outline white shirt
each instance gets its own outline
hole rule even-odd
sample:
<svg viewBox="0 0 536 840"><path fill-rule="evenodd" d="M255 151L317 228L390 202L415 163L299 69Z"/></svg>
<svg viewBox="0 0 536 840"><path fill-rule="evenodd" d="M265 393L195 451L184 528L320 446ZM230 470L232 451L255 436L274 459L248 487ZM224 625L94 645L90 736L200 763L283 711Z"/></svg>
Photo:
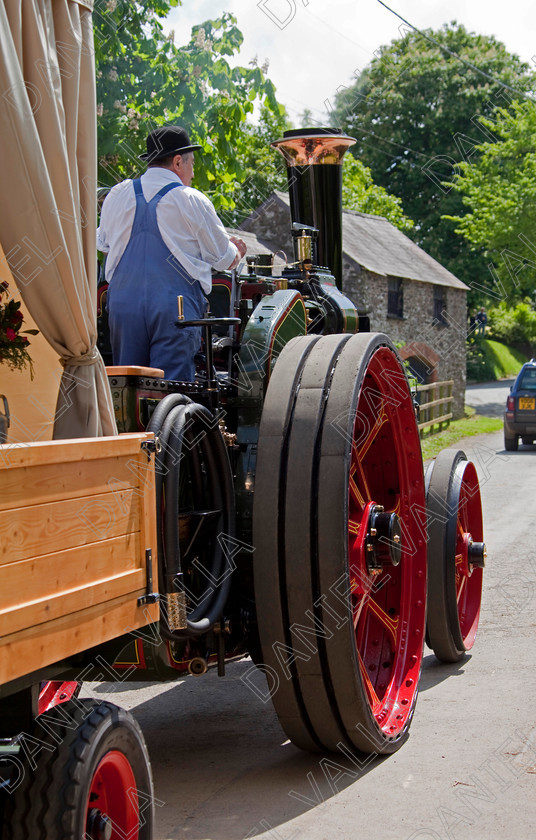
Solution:
<svg viewBox="0 0 536 840"><path fill-rule="evenodd" d="M227 271L238 253L236 246L231 242L210 200L196 189L184 186L179 189L170 190L158 203L156 216L159 229L165 244L191 277L199 281L204 292L208 294L212 289L211 268ZM106 278L109 283L129 241L135 214L136 200L132 180L128 179L114 186L106 198L102 208L100 226L97 231L97 250L107 254L106 267ZM145 201L150 201L159 190L168 183L182 184L180 177L170 170L158 167L151 167L140 178Z"/></svg>

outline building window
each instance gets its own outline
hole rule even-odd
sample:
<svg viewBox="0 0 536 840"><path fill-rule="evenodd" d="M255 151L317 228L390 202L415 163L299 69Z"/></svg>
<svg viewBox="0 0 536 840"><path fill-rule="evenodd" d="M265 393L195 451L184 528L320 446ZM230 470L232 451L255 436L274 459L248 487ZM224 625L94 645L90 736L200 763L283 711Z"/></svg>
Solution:
<svg viewBox="0 0 536 840"><path fill-rule="evenodd" d="M435 325L439 324L446 325L448 324L447 317L447 307L446 290L443 286L434 285L433 316L433 322Z"/></svg>
<svg viewBox="0 0 536 840"><path fill-rule="evenodd" d="M401 279L397 278L388 278L388 315L395 317L402 318L403 316L403 283Z"/></svg>

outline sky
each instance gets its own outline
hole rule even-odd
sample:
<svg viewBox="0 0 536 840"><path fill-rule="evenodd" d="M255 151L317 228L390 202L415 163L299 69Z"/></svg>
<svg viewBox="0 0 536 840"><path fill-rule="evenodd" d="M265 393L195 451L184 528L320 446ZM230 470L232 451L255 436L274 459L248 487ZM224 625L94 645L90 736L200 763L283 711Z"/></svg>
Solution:
<svg viewBox="0 0 536 840"><path fill-rule="evenodd" d="M239 63L246 64L256 56L260 65L269 60L268 76L276 86L278 100L286 106L291 120L297 127L300 123L299 116L307 108L316 122L326 122L326 114L332 106L337 88L351 84L353 76L371 61L376 50L400 35L401 21L375 0L183 0L182 4L169 15L165 28L175 30L175 42L178 46L188 42L192 26L227 11L234 13L244 37ZM454 19L476 33L496 36L508 49L536 67L536 5L534 0L386 0L386 4L419 29L438 28Z"/></svg>

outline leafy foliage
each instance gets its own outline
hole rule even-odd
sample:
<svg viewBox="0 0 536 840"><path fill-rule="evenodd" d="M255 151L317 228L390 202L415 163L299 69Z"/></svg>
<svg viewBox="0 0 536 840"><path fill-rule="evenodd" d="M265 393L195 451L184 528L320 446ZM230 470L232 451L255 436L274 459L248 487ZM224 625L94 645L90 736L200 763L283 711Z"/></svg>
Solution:
<svg viewBox="0 0 536 840"><path fill-rule="evenodd" d="M347 155L344 160L343 171L343 208L383 216L399 229L407 233L414 227L414 222L404 214L401 200L373 182L371 170L353 156Z"/></svg>
<svg viewBox="0 0 536 840"><path fill-rule="evenodd" d="M496 380L494 370L493 361L486 352L485 342L476 337L467 344L466 369L467 380L477 382L487 382Z"/></svg>
<svg viewBox="0 0 536 840"><path fill-rule="evenodd" d="M501 301L497 307L492 308L488 311L489 323L489 332L492 337L506 344L527 344L536 345L536 312L531 306L529 301L525 300L510 308L505 301Z"/></svg>
<svg viewBox="0 0 536 840"><path fill-rule="evenodd" d="M110 185L139 171L138 155L145 150L145 137L151 129L164 124L180 123L188 129L191 139L203 147L196 169L195 182L197 187L210 195L218 209L232 208L237 181L245 172L240 158L245 154L248 137L241 128L257 104L279 119L285 112L276 99L274 86L259 66L231 67L227 59L237 52L243 40L233 15L228 13L194 27L188 45L176 47L173 34L166 38L162 26L162 19L179 0L117 0L96 0L94 18L97 79L97 117L100 185Z"/></svg>
<svg viewBox="0 0 536 840"><path fill-rule="evenodd" d="M475 248L481 248L489 263L492 259L496 269L488 277L489 296L508 298L509 302L522 299L527 295L536 300L536 102L527 101L514 104L511 109L498 108L493 121L483 118L482 123L485 128L493 131L497 140L478 144L478 158L474 161L462 163L454 185L467 211L450 219L457 223L456 232L460 234ZM503 306L495 312L503 317L507 309ZM522 303L518 315L525 309Z"/></svg>
<svg viewBox="0 0 536 840"><path fill-rule="evenodd" d="M405 212L415 223L412 236L423 248L469 285L477 278L487 274L487 264L481 252L468 250L462 239L452 235L455 224L449 217L464 215L461 194L451 188L457 165L463 161L474 161L479 154L475 147L489 136L478 117L492 114L495 106L511 107L511 94L498 84L487 79L414 31L409 31L381 50L352 86L337 93L334 120L358 140L351 152L370 168L374 181L402 200ZM519 90L526 91L533 87L535 78L529 68L492 36L475 35L454 22L437 31L427 30L426 34L490 75Z"/></svg>
<svg viewBox="0 0 536 840"><path fill-rule="evenodd" d="M247 122L242 126L243 144L237 154L243 173L240 184L236 185L235 194L235 208L220 213L222 219L227 226L236 227L260 205L270 194L273 190L287 190L286 166L280 153L269 146L272 141L281 137L284 131L291 127L286 112L275 112L262 107L258 123Z"/></svg>

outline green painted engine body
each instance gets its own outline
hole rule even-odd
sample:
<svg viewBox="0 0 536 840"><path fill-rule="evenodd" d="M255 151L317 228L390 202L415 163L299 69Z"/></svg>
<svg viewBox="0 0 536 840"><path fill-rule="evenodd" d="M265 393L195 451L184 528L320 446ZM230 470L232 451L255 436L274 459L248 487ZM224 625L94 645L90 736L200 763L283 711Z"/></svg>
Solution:
<svg viewBox="0 0 536 840"><path fill-rule="evenodd" d="M230 609L234 630L226 640L226 659L255 649L255 611L252 572L252 523L258 437L265 396L270 377L282 349L291 339L308 334L353 333L360 329L357 308L336 286L334 278L325 270L312 273L290 270L278 277L251 274L239 283L230 273L219 273L213 277L213 290L209 298L211 315L219 317L240 317L240 324L232 328L214 327L213 335L214 366L217 372L219 421L228 441L228 452L234 479L236 554L232 557L236 565ZM200 362L195 383L177 383L149 376L110 375L111 391L119 432L144 430L159 400L171 393L184 393L194 401L214 408L214 395L208 392L206 379ZM201 655L209 662L217 656L203 651L199 641L148 643L138 638L129 640L116 659L115 667L129 672L129 679L172 679L184 672L193 657Z"/></svg>

